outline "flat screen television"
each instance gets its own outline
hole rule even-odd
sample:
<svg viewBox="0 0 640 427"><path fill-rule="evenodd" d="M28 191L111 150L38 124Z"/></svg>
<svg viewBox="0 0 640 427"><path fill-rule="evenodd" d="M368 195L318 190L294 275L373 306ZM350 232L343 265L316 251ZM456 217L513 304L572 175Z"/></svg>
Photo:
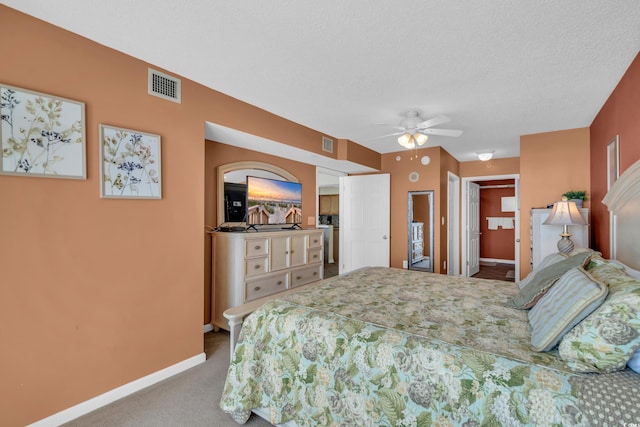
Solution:
<svg viewBox="0 0 640 427"><path fill-rule="evenodd" d="M289 225L293 228L302 223L302 183L252 176L247 176L246 224L250 227L254 227L258 225Z"/></svg>

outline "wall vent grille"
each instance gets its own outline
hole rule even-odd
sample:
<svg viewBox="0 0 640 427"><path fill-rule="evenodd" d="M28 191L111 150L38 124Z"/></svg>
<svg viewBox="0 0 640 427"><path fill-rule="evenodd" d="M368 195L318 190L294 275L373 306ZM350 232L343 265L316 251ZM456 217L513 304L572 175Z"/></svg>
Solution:
<svg viewBox="0 0 640 427"><path fill-rule="evenodd" d="M322 150L326 152L333 153L333 146L334 142L333 139L323 136L322 143Z"/></svg>
<svg viewBox="0 0 640 427"><path fill-rule="evenodd" d="M149 94L178 103L181 103L181 81L178 79L155 70L149 68L148 91Z"/></svg>

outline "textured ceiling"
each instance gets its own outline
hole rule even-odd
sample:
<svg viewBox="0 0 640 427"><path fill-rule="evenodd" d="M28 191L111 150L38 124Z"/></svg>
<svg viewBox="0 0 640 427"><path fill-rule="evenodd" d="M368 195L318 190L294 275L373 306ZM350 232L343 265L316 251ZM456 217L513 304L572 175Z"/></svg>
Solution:
<svg viewBox="0 0 640 427"><path fill-rule="evenodd" d="M461 138L430 136L427 145L440 145L460 161L476 160L476 152L494 150L496 158L519 156L519 135L589 126L640 48L640 6L636 0L549 0L541 1L501 0L461 1L448 0L362 1L299 1L283 0L256 2L209 0L162 1L154 0L113 0L102 2L79 0L9 0L2 3L301 124L336 138L345 138L384 153L402 150L393 137L376 138L393 132L407 109L419 109L426 119L443 113L452 121L439 127L464 130Z"/></svg>

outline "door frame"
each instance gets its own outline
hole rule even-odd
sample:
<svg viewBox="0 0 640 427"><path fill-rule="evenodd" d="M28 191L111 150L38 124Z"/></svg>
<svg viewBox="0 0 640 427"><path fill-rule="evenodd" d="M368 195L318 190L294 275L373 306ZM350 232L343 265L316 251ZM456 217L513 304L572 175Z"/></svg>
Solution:
<svg viewBox="0 0 640 427"><path fill-rule="evenodd" d="M447 243L447 263L446 270L447 274L457 276L461 274L460 265L460 176L448 171L448 185L447 189L448 193L447 206L448 230Z"/></svg>
<svg viewBox="0 0 640 427"><path fill-rule="evenodd" d="M466 268L468 255L468 245L469 238L468 227L469 219L467 182L475 182L508 179L513 179L515 186L516 210L514 213L514 232L515 236L514 240L515 276L515 281L518 282L520 275L520 245L521 241L520 224L520 196L519 192L520 180L520 174L506 174L502 175L479 176L462 178L461 193L462 220L461 225L461 243L462 247L461 258L461 267L462 275L465 276L469 273Z"/></svg>

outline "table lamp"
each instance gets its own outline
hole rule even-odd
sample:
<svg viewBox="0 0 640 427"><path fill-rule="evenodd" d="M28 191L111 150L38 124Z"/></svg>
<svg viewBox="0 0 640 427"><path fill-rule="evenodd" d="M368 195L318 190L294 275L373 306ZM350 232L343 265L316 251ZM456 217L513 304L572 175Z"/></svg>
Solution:
<svg viewBox="0 0 640 427"><path fill-rule="evenodd" d="M567 200L567 198L563 196L562 200L555 203L549 216L544 222L545 225L563 225L563 231L557 245L559 252L569 254L574 248L574 243L570 238L571 234L568 230L568 225L585 225L587 224L580 212L575 202Z"/></svg>

